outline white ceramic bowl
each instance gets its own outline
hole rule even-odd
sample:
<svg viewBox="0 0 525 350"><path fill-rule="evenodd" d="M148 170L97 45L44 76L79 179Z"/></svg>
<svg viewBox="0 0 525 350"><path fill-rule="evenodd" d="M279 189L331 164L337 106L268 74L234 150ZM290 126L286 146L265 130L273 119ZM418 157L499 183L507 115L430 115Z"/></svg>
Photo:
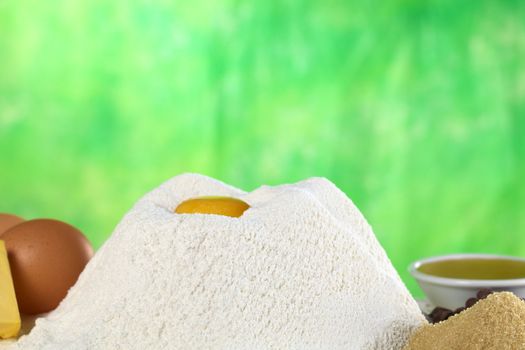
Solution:
<svg viewBox="0 0 525 350"><path fill-rule="evenodd" d="M424 273L418 270L420 266L428 263L446 260L479 259L502 259L525 262L525 259L516 257L485 254L455 254L428 258L416 261L409 266L409 271L416 280L428 299L433 305L447 308L452 310L464 306L466 300L476 296L477 291L484 288L488 288L497 291L509 291L524 299L525 296L525 278L514 279L488 280L480 280L438 277Z"/></svg>

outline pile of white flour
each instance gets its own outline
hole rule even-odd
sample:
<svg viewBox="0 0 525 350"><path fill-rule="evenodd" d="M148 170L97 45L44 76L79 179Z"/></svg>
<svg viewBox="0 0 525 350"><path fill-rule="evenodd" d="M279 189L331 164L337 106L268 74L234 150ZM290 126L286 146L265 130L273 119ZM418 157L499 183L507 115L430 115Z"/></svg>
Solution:
<svg viewBox="0 0 525 350"><path fill-rule="evenodd" d="M259 188L249 194L204 176L186 174L171 179L145 196L126 214L112 235L87 266L78 281L57 309L44 318L39 319L31 333L9 347L13 349L75 350L90 349L162 349L200 350L271 349L400 349L406 342L412 330L425 322L415 302L411 297L360 212L346 196L327 180L315 178L292 185ZM174 214L173 210L183 200L204 195L222 195L240 198L252 206L239 218L197 214Z"/></svg>

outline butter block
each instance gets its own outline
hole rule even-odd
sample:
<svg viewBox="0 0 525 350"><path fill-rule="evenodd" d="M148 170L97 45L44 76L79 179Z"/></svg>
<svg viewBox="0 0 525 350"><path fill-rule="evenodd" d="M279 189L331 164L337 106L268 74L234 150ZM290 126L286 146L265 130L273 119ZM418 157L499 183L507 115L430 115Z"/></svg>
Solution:
<svg viewBox="0 0 525 350"><path fill-rule="evenodd" d="M21 320L13 284L7 253L4 242L0 239L0 338L6 339L7 338L16 337L20 330L21 324Z"/></svg>

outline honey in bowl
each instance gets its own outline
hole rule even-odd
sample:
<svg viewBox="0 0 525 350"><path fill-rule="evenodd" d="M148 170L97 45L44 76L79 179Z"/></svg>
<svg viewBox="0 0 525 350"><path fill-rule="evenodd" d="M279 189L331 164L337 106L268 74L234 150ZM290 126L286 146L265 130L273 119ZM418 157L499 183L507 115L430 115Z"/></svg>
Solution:
<svg viewBox="0 0 525 350"><path fill-rule="evenodd" d="M417 267L417 270L428 275L446 278L474 280L499 280L518 279L525 278L525 261L499 258L473 258L451 259L427 262Z"/></svg>

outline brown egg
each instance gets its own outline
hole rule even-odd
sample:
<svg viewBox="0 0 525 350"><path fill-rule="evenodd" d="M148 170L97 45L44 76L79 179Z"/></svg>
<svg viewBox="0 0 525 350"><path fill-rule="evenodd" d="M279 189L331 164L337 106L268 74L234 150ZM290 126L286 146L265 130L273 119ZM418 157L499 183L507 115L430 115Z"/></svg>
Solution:
<svg viewBox="0 0 525 350"><path fill-rule="evenodd" d="M49 219L34 219L15 226L3 234L1 238L5 243L8 254L15 291L20 311L26 314L37 314L50 311L56 308L60 302L66 295L69 288L75 284L80 274L93 254L93 250L88 241L80 231L72 226L60 221Z"/></svg>
<svg viewBox="0 0 525 350"><path fill-rule="evenodd" d="M12 227L24 221L24 219L15 215L4 213L0 213L0 236Z"/></svg>

